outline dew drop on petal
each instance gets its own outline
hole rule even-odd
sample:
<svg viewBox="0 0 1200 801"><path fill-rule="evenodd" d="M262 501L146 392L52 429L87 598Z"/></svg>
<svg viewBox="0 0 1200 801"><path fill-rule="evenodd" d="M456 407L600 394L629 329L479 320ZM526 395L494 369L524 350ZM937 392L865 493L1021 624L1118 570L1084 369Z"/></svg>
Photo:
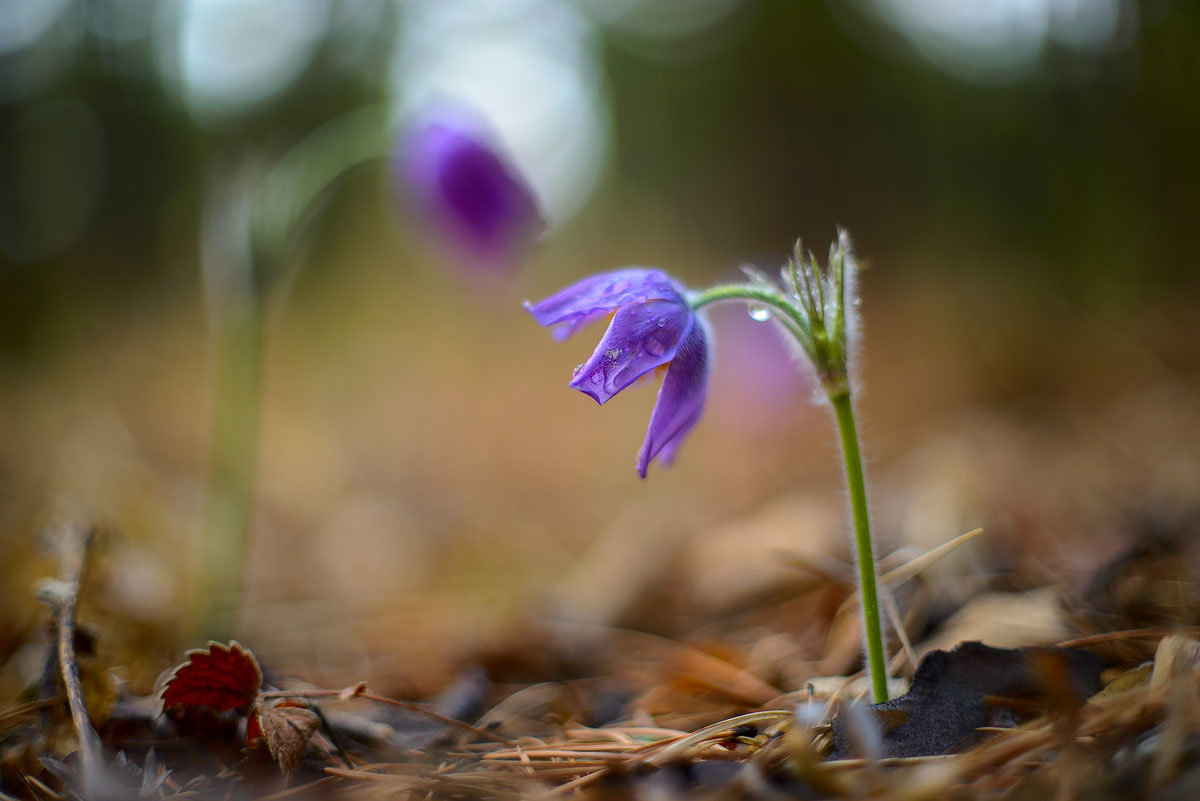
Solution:
<svg viewBox="0 0 1200 801"><path fill-rule="evenodd" d="M573 371L573 377L578 376L585 366L585 363L581 363L576 366Z"/></svg>
<svg viewBox="0 0 1200 801"><path fill-rule="evenodd" d="M755 303L750 303L747 307L747 313L752 320L759 322L764 322L770 319L771 314L767 307L763 305Z"/></svg>

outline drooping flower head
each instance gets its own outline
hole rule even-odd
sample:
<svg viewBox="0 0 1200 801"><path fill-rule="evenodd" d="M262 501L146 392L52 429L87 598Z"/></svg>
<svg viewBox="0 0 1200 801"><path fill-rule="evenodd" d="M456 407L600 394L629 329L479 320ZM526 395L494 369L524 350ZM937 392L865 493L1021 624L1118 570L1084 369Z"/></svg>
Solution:
<svg viewBox="0 0 1200 801"><path fill-rule="evenodd" d="M458 106L436 105L417 115L397 141L395 167L420 216L432 227L440 242L458 261L489 269L517 267L546 226L530 186L499 149L486 125L472 113Z"/></svg>
<svg viewBox="0 0 1200 801"><path fill-rule="evenodd" d="M631 268L590 276L541 301L524 304L540 325L550 328L553 337L563 341L590 322L611 314L609 326L589 360L577 368L570 386L587 394L601 404L658 367L666 366L666 372L637 462L638 475L645 477L649 462L659 456L669 463L683 439L699 419L706 399L708 366L708 343L704 324L688 304L684 289L660 270L642 268Z"/></svg>

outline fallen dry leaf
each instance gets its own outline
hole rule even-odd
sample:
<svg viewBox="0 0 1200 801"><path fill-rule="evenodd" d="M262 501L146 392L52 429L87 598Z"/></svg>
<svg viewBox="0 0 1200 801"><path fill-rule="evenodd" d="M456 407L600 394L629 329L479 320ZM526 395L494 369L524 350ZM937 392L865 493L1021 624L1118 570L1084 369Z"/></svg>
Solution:
<svg viewBox="0 0 1200 801"><path fill-rule="evenodd" d="M290 703L259 707L252 716L247 731L247 740L261 738L273 759L284 773L291 773L301 764L307 743L320 725L320 718L313 710Z"/></svg>
<svg viewBox="0 0 1200 801"><path fill-rule="evenodd" d="M1041 695L1047 692L1041 662L1035 663L1031 656L1057 657L1062 666L1062 681L1053 684L1065 683L1079 699L1089 698L1100 688L1101 659L1088 652L1053 648L1007 650L990 647L977 642L960 643L953 651L935 651L925 657L916 671L910 691L902 697L866 707L878 720L887 720L890 726L879 735L878 756L882 758L928 756L946 753L975 734L978 727L1012 723L1007 711L988 706L988 697ZM844 715L832 720L834 744L830 759L847 759L855 754L854 742L861 737L854 733L848 717ZM898 716L888 714L895 711L906 713L908 719L897 724Z"/></svg>

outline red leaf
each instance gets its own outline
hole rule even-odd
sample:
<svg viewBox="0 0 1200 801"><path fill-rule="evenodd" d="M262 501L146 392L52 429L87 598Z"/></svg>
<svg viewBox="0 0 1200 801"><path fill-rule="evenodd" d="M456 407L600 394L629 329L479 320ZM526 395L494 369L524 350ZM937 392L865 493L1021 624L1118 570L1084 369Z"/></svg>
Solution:
<svg viewBox="0 0 1200 801"><path fill-rule="evenodd" d="M246 734L245 736L247 743L252 743L256 740L264 736L260 715L257 709L250 711L247 721Z"/></svg>
<svg viewBox="0 0 1200 801"><path fill-rule="evenodd" d="M227 646L211 641L207 650L188 651L188 661L173 669L160 693L164 708L182 707L204 708L216 711L235 710L243 714L248 711L256 699L262 684L262 674L254 655L234 640Z"/></svg>

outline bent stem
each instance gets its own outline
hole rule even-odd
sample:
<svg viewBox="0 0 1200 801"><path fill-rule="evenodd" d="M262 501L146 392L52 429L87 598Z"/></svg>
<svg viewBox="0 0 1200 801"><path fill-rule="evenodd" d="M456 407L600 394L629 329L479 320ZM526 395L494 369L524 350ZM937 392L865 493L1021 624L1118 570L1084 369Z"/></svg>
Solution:
<svg viewBox="0 0 1200 801"><path fill-rule="evenodd" d="M814 365L834 412L843 456L844 470L854 527L854 538L859 578L866 660L871 682L873 702L880 703L888 700L886 660L882 635L875 563L861 454L853 411L850 386L847 374L845 336L844 284L839 284L833 337L827 327L825 317L815 312L824 309L824 297L814 294L825 290L819 282L805 283L797 279L794 263L792 273L795 286L809 290L809 303L797 305L783 295L769 288L744 285L720 285L698 293L688 301L693 309L720 302L737 301L766 306L776 321L795 338Z"/></svg>
<svg viewBox="0 0 1200 801"><path fill-rule="evenodd" d="M738 301L761 304L770 308L775 318L799 342L807 353L813 347L813 336L810 323L800 311L779 293L770 289L738 284L714 286L691 297L689 302L693 310L698 310L707 305L727 301Z"/></svg>
<svg viewBox="0 0 1200 801"><path fill-rule="evenodd" d="M834 410L842 450L846 480L854 526L854 534L861 595L861 608L868 665L874 703L882 703L888 699L886 662L881 629L875 561L869 521L864 474L850 392L846 390L829 396Z"/></svg>

